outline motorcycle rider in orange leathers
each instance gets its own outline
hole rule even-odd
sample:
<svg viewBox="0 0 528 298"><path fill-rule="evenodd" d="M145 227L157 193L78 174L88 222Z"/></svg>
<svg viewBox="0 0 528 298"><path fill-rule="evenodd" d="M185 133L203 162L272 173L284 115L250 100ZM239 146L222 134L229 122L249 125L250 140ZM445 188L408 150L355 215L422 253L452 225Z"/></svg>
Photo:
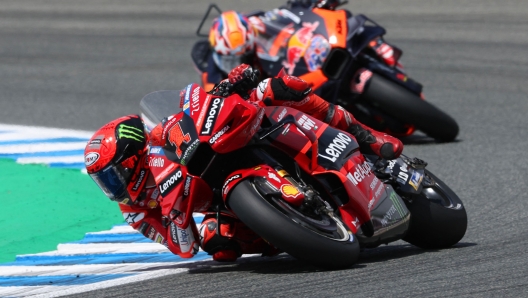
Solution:
<svg viewBox="0 0 528 298"><path fill-rule="evenodd" d="M106 195L112 200L118 202L122 213L128 224L148 238L164 245L175 254L181 253L177 240L176 225L171 220L170 214L162 214L160 204L161 197L149 168L147 152L149 145L158 146L165 146L162 136L164 122L158 124L148 135L139 116L129 115L115 120L105 125L95 133L88 143L85 150L85 161L87 172ZM248 65L242 64L231 71L227 79L216 85L209 93L218 97L225 97L235 92L257 105L264 106L291 106L339 129L350 132L357 140L363 153L373 153L386 159L393 159L399 156L403 149L402 142L391 136L371 129L358 122L351 114L342 108L327 102L313 93L308 84L299 78L282 74L275 78L271 78L258 82L259 74ZM237 219L227 215L221 217L219 233L217 233L218 223L216 217L207 215L200 226L200 247L218 261L233 261L243 254L261 253L266 256L277 254L278 250L256 235Z"/></svg>
<svg viewBox="0 0 528 298"><path fill-rule="evenodd" d="M261 72L260 80L269 76L269 74L263 73L257 54L257 37L261 29L264 30L258 16L253 16L247 17L236 11L231 10L222 13L214 20L209 31L209 42L210 50L208 54L205 58L207 62L205 71L201 73L202 87L207 91L209 91L222 80L227 78L230 71L235 67L243 63L247 64ZM389 66L403 69L403 67L398 61L402 53L401 50L385 42L380 35L369 42L368 47L370 47L377 56ZM341 5L342 1L336 0L289 0L285 8L289 8L300 6L308 8L314 7L331 10L335 10L337 6ZM371 71L365 68L361 68L357 70L352 79L351 89L354 95L363 93L364 87L373 75Z"/></svg>

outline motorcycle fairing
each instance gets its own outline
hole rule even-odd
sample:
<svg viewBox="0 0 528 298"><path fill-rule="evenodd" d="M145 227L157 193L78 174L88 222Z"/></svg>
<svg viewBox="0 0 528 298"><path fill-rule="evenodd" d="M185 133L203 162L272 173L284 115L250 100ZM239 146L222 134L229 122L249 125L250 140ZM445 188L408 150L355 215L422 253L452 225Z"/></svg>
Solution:
<svg viewBox="0 0 528 298"><path fill-rule="evenodd" d="M294 109L286 107L267 107L266 111L270 122L276 124L289 115L294 116L298 124L305 129L313 131L317 137L318 145L318 167L312 170L309 165L312 154L311 143L303 132L294 125L289 124L271 134L272 144L291 155L305 171L313 175L321 181L329 174L335 175L346 190L346 200L343 195L338 199L334 200L338 205L342 218L349 228L355 233L359 231L363 237L370 238L364 243L379 244L380 239L398 239L405 230L409 219L409 213L390 185L385 185L372 171L372 166L359 151L359 146L354 138L343 132L330 127L322 122ZM327 189L328 193L332 196L334 189Z"/></svg>
<svg viewBox="0 0 528 298"><path fill-rule="evenodd" d="M187 228L192 219L192 213L206 210L209 206L213 195L212 191L205 181L198 177L192 175L187 172L187 168L183 165L173 162L167 157L165 152L162 147L156 146L151 146L148 155L150 169L160 192L161 198L160 205L162 210L162 214L170 214L173 220L179 228L183 229Z"/></svg>
<svg viewBox="0 0 528 298"><path fill-rule="evenodd" d="M347 46L349 50L353 57L356 57L362 49L363 50L367 46L370 41L379 36L385 35L386 31L385 29L369 18L362 14L359 14L352 17L348 18L347 22L348 28L347 37ZM365 25L368 21L371 25Z"/></svg>
<svg viewBox="0 0 528 298"><path fill-rule="evenodd" d="M295 8L287 15L292 15L298 18L298 21L284 16L285 9L270 12L259 18L264 25L265 31L260 31L256 39L257 45L257 54L261 60L262 67L265 72L274 77L282 67L286 67L289 75L301 76L321 66L328 55L330 48L324 53L320 53L315 48L322 49L316 45L321 45L326 43L335 44L345 44L346 32L346 13L343 11L329 11L321 9L307 10L299 8ZM310 52L309 47L314 47L314 51ZM334 18L328 22L328 17ZM302 11L302 15L298 14Z"/></svg>
<svg viewBox="0 0 528 298"><path fill-rule="evenodd" d="M355 199L343 202L340 208L345 215L347 225L355 232L361 224L370 220L370 211L385 191L375 192L376 189L370 186L376 177L372 172L369 164L359 152L359 146L353 137L297 110L287 107L266 107L266 112L269 121L274 124L280 121L289 115L294 116L298 124L304 128L314 132L318 142L317 168L311 169L312 149L312 143L296 125L286 125L269 136L272 145L284 151L294 158L303 170L312 175L326 174L331 173L338 177L341 183L345 187L348 197ZM327 191L331 193L332 189Z"/></svg>
<svg viewBox="0 0 528 298"><path fill-rule="evenodd" d="M389 173L393 177L400 191L404 193L417 194L421 192L423 187L422 183L425 173L424 169L425 165L418 166L414 166L411 162L401 157L397 159L388 161L385 169L385 173Z"/></svg>
<svg viewBox="0 0 528 298"><path fill-rule="evenodd" d="M172 161L184 165L190 160L200 142L193 119L186 113L181 113L174 116L172 116L165 122L162 134L162 139L165 143L165 155Z"/></svg>
<svg viewBox="0 0 528 298"><path fill-rule="evenodd" d="M420 95L422 91L423 87L421 84L410 78L403 72L396 68L390 67L385 64L380 62L373 58L365 55L361 57L366 68L375 73L379 74L388 79L404 87L414 93Z"/></svg>
<svg viewBox="0 0 528 298"><path fill-rule="evenodd" d="M207 95L203 89L197 83L191 83L186 88L181 91L180 96L180 103L181 107L186 114L190 116L194 116L194 115L199 113L202 107L203 102L206 100Z"/></svg>
<svg viewBox="0 0 528 298"><path fill-rule="evenodd" d="M371 210L371 218L370 222L373 229L369 231L364 227L360 228L356 234L362 247L375 247L382 243L388 243L402 238L407 231L410 223L410 213L404 203L391 186L382 183L380 187L384 189L383 193L378 201Z"/></svg>
<svg viewBox="0 0 528 298"><path fill-rule="evenodd" d="M350 155L355 151L359 151L359 146L354 137L343 131L334 128L323 122L297 110L289 107L281 106L283 107L269 107L265 108L269 120L273 124L278 122L288 115L292 115L303 128L314 132L318 142L317 150L318 152L317 159L318 165L327 170L331 169L336 170L341 169ZM300 158L304 161L311 158L312 154L312 144L302 131L295 125L289 124L270 135L273 145L278 147L296 158ZM309 173L311 169L306 168Z"/></svg>
<svg viewBox="0 0 528 298"><path fill-rule="evenodd" d="M324 35L334 47L346 47L346 40L348 32L347 23L347 10L331 10L315 8L311 11L316 14L322 17L324 21L324 25L326 26L326 35Z"/></svg>
<svg viewBox="0 0 528 298"><path fill-rule="evenodd" d="M239 95L233 94L225 98L216 96L206 93L202 87L197 84L190 84L180 93L184 115L182 116L176 116L184 133L179 138L185 137L184 141L187 141L190 136L192 139L191 143L182 142L183 157L175 157L173 160L184 165L188 163L191 158L194 151L201 143L208 143L214 151L220 153L225 153L230 152L245 146L259 126L263 116L263 111L255 105L242 99ZM175 124L168 122L164 127ZM185 133L188 131L190 134L188 138Z"/></svg>

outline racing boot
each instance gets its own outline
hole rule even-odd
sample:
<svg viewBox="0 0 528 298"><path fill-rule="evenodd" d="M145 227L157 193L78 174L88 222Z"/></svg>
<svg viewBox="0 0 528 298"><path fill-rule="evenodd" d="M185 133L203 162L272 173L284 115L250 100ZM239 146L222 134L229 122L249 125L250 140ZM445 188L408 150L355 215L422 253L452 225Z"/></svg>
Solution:
<svg viewBox="0 0 528 298"><path fill-rule="evenodd" d="M272 78L262 81L251 95L250 100L263 102L266 106L291 106L322 121L326 122L331 126L351 133L356 139L360 146L362 153L367 154L373 153L385 159L393 159L398 157L402 153L403 145L400 140L387 134L377 131L366 126L355 119L352 114L341 107L330 103L313 93L309 84L300 78L286 75L282 70L277 78Z"/></svg>
<svg viewBox="0 0 528 298"><path fill-rule="evenodd" d="M228 215L221 214L220 221L220 233L217 232L217 219L212 215L207 215L204 219L200 227L200 239L202 249L211 255L215 261L228 262L233 262L243 254L262 254L262 256L274 256L280 253L281 251L268 243L239 220Z"/></svg>
<svg viewBox="0 0 528 298"><path fill-rule="evenodd" d="M200 233L200 244L203 250L212 256L214 261L225 262L234 262L237 258L241 256L241 249L237 242L230 238L234 235L231 224L222 222L220 226L220 233L217 233L218 224L216 218L213 216L206 216L203 221L199 229Z"/></svg>
<svg viewBox="0 0 528 298"><path fill-rule="evenodd" d="M353 115L340 106L336 106L329 103L328 113L326 119L324 121L328 123L332 126L346 131L352 134L356 139L360 147L360 151L365 154L373 153L385 159L390 160L399 157L403 150L403 143L398 139L385 133L377 131L361 123L353 117Z"/></svg>

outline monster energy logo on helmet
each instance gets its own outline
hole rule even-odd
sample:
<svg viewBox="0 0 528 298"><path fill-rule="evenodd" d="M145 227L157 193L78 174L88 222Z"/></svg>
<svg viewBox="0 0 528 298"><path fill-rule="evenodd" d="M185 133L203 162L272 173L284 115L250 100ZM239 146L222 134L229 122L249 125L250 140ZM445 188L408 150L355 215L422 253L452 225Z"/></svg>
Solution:
<svg viewBox="0 0 528 298"><path fill-rule="evenodd" d="M143 132L144 134L143 130L135 127L123 124L120 124L117 129L118 137L119 139L124 138L126 138L138 141L138 142L142 142L145 138Z"/></svg>

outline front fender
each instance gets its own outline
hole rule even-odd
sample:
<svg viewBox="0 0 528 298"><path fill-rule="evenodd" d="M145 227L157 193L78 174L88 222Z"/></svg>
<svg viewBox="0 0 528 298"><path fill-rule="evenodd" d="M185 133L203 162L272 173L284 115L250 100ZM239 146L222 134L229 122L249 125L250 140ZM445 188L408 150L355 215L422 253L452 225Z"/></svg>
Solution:
<svg viewBox="0 0 528 298"><path fill-rule="evenodd" d="M234 186L246 179L251 179L255 185L257 189L264 197L268 195L281 195L285 201L295 206L301 205L304 200L304 193L288 180L289 174L283 170L277 170L267 165L260 165L252 168L238 170L231 173L225 181L222 188L222 197L225 203Z"/></svg>

